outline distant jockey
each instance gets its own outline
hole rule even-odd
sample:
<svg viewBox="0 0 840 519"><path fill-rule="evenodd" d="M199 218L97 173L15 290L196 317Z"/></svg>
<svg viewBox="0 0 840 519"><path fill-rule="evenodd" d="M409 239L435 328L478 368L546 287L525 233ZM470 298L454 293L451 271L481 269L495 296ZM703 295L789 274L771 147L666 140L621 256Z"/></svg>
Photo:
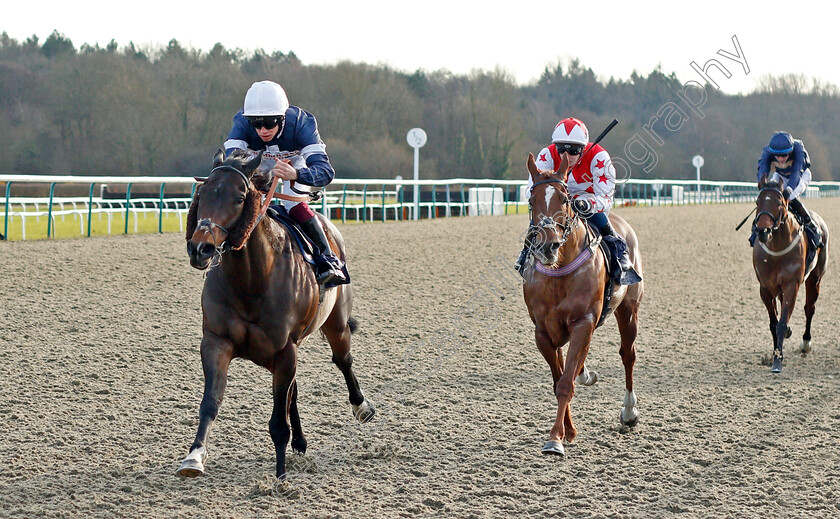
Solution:
<svg viewBox="0 0 840 519"><path fill-rule="evenodd" d="M757 177L760 187L766 182L775 181L781 182L783 194L788 201L788 208L799 218L815 250L822 245L821 236L808 211L803 205L798 197L805 192L811 180L810 161L802 140L794 139L789 133L782 131L777 131L772 137L768 145L762 149L757 169ZM754 228L750 240L751 245L755 242L756 233Z"/></svg>
<svg viewBox="0 0 840 519"><path fill-rule="evenodd" d="M283 194L299 196L308 192L296 190L291 182L320 188L330 183L335 174L318 131L315 116L296 106L290 106L285 92L280 85L271 81L260 81L252 84L245 97L244 106L233 118L233 126L224 145L227 155L235 149L263 151L263 165L271 165L273 174L283 180ZM319 284L331 283L335 285L349 282L343 272L343 263L332 251L321 223L307 203L284 200L283 205L290 216L296 221L311 240L318 251L316 276Z"/></svg>
<svg viewBox="0 0 840 519"><path fill-rule="evenodd" d="M600 233L611 252L618 260L622 272L620 278L620 283L630 285L641 281L629 259L625 240L616 234L607 216L612 206L615 187L615 171L608 153L601 145L589 145L589 133L583 122L575 118L565 118L557 124L551 137L553 143L542 149L536 159L536 167L542 171L558 172L564 153L571 168L566 180L574 211ZM531 246L530 235L514 267L522 274ZM532 183L530 176L526 195L530 198Z"/></svg>

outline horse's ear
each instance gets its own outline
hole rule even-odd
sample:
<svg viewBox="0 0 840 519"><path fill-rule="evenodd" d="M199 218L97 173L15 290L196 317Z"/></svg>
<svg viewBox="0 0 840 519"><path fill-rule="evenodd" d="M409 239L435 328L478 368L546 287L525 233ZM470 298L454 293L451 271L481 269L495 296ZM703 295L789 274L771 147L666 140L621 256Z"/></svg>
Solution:
<svg viewBox="0 0 840 519"><path fill-rule="evenodd" d="M220 166L224 160L225 156L224 151L220 148L216 153L213 158L213 168Z"/></svg>
<svg viewBox="0 0 840 519"><path fill-rule="evenodd" d="M759 180L758 185L759 189L763 188L766 185L767 181L767 175L762 175L762 176Z"/></svg>
<svg viewBox="0 0 840 519"><path fill-rule="evenodd" d="M535 158L533 154L529 152L529 155L526 163L527 167L532 179L537 180L535 179L541 175L535 163Z"/></svg>
<svg viewBox="0 0 840 519"><path fill-rule="evenodd" d="M561 173L564 177L568 172L569 166L568 155L564 153L562 156L561 162L559 167L557 171L557 173Z"/></svg>
<svg viewBox="0 0 840 519"><path fill-rule="evenodd" d="M261 164L262 160L263 151L259 151L254 157L244 164L243 171L246 175L250 176L258 167Z"/></svg>

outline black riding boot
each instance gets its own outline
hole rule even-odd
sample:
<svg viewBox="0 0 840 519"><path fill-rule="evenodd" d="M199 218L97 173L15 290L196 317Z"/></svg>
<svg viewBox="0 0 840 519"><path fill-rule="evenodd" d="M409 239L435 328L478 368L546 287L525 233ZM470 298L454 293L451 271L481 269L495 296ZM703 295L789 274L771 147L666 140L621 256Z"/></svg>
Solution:
<svg viewBox="0 0 840 519"><path fill-rule="evenodd" d="M315 216L300 224L301 228L312 241L317 250L316 265L317 269L316 274L316 278L320 286L329 283L336 285L349 283L342 269L344 264L332 251L321 223L318 217Z"/></svg>
<svg viewBox="0 0 840 519"><path fill-rule="evenodd" d="M514 268L524 279L525 275L525 265L529 254L532 250L533 246L533 241L534 234L529 230L524 240L524 245L522 250L515 264L514 263Z"/></svg>
<svg viewBox="0 0 840 519"><path fill-rule="evenodd" d="M822 246L821 236L808 211L798 198L789 200L788 205L789 209L796 214L801 222L808 237L815 249L817 249Z"/></svg>
<svg viewBox="0 0 840 519"><path fill-rule="evenodd" d="M600 230L601 235L609 247L612 255L616 258L621 271L618 281L620 285L632 285L641 281L642 279L635 270L629 258L625 240L617 235L608 219L606 223Z"/></svg>

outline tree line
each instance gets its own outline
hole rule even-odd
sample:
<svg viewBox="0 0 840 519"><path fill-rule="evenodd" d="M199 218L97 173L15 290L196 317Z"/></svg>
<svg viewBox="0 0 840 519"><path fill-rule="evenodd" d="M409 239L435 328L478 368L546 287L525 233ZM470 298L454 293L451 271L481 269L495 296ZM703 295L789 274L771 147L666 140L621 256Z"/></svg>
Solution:
<svg viewBox="0 0 840 519"><path fill-rule="evenodd" d="M304 65L293 52L245 52L218 44L208 52L186 48L174 39L159 48L140 48L111 41L106 47L75 44L56 30L41 43L35 35L21 42L0 34L0 172L25 174L190 176L207 174L212 156L226 138L233 114L241 108L246 90L254 80L271 79L284 86L292 103L313 113L339 178L410 178L413 171L413 152L404 139L409 128L422 127L430 137L420 156L424 178L525 178L524 158L546 146L556 121L572 115L585 121L593 138L615 117L621 122L602 143L620 164L619 177L689 179L696 177L690 158L698 153L706 158L702 178L717 180L753 180L759 153L775 129L785 129L806 143L815 180L840 180L840 122L840 92L837 87L799 75L763 76L757 89L747 95L728 95L709 85L687 91L687 84L658 67L646 75L634 72L629 79L603 79L576 60L548 65L535 83L520 86L505 69L477 70L463 76L443 70L406 72L383 66L345 61L329 65Z"/></svg>

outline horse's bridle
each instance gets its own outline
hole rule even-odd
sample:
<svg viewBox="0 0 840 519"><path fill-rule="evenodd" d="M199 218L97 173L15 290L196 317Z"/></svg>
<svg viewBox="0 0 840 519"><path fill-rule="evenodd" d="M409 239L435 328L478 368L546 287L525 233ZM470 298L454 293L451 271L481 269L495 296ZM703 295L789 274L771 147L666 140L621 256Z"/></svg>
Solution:
<svg viewBox="0 0 840 519"><path fill-rule="evenodd" d="M197 219L196 230L201 230L207 232L213 239L213 243L215 251L213 261L211 268L217 265L221 260L221 255L227 251L227 240L223 241L221 244L217 244L215 235L212 233L212 229L216 228L224 232L226 237L230 235L230 231L225 227L212 221L210 218ZM209 180L213 173L219 170L231 170L237 173L243 181L246 193L253 187L252 182L244 172L230 165L222 165L212 169L205 182Z"/></svg>
<svg viewBox="0 0 840 519"><path fill-rule="evenodd" d="M773 223L769 230L771 233L777 231L783 220L783 215L787 212L785 204L781 202L778 207L786 209L784 211L780 211L778 217L767 211L761 211L757 213L753 221L753 228L755 228L761 215L766 215L770 217ZM759 192L758 198L766 191L772 191L780 194L782 200L785 199L781 189L778 189L774 187L764 187Z"/></svg>
<svg viewBox="0 0 840 519"><path fill-rule="evenodd" d="M551 216L543 216L538 223L533 223L533 214L531 220L531 229L534 233L538 233L544 229L557 229L558 227L563 230L559 238L559 245L562 247L566 242L573 229L579 224L579 215L572 210L572 217L567 219L562 225ZM532 193L534 187L545 184L554 183L560 184L566 200L565 204L569 204L568 189L567 184L562 180L554 178L548 178L534 183L532 186ZM529 210L531 210L531 205L529 202Z"/></svg>

